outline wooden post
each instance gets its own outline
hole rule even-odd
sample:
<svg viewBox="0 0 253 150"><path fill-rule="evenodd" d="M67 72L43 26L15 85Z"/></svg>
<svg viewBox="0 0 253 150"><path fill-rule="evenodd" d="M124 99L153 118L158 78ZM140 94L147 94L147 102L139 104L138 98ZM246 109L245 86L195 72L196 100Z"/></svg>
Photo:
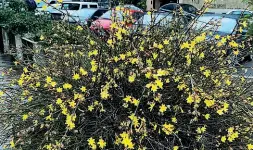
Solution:
<svg viewBox="0 0 253 150"><path fill-rule="evenodd" d="M9 38L8 34L4 29L3 27L2 29L2 33L4 48L4 53L10 54L11 52L9 42Z"/></svg>
<svg viewBox="0 0 253 150"><path fill-rule="evenodd" d="M16 50L16 54L17 58L19 61L23 61L23 57L22 42L21 35L17 34L19 35L15 35L15 40Z"/></svg>

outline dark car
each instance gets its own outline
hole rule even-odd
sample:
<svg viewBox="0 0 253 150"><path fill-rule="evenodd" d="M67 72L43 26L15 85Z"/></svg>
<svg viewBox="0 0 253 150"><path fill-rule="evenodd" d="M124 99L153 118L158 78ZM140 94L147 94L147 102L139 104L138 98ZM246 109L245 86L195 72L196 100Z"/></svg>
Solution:
<svg viewBox="0 0 253 150"><path fill-rule="evenodd" d="M196 14L197 16L198 10L198 9L192 5L188 4L176 3L168 3L170 4L166 4L160 7L159 10L160 11L170 11L168 12L179 11L181 8L184 12L184 13L188 18L188 20L191 20Z"/></svg>
<svg viewBox="0 0 253 150"><path fill-rule="evenodd" d="M242 30L241 34L238 30L239 28L238 23L241 18L240 16L236 15L216 14L206 14L204 15L199 17L195 23L193 25L193 29L196 31L200 30L203 31L210 31L214 33L215 35L219 35L220 37L224 37L228 35L237 35L236 41L240 46L243 42L245 45L245 47L239 49L240 52L236 60L237 61L239 62L246 59L250 61L251 59L251 51L250 46L252 43L252 39L247 37L247 30ZM229 48L227 51L227 55L231 55L231 51Z"/></svg>

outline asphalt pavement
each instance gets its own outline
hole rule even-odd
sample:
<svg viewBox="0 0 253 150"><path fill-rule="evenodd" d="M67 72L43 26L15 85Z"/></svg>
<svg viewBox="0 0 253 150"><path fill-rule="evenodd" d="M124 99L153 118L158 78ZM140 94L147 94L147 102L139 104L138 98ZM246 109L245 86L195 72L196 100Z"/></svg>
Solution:
<svg viewBox="0 0 253 150"><path fill-rule="evenodd" d="M240 65L242 66L237 67L238 72L239 73L237 74L244 75L244 77L249 79L253 79L253 60L248 62L244 62Z"/></svg>

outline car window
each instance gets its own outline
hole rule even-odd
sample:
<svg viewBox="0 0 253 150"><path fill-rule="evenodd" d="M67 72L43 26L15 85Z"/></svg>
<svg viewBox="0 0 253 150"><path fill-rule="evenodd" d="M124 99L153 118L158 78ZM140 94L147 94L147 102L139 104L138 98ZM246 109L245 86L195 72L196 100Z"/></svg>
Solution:
<svg viewBox="0 0 253 150"><path fill-rule="evenodd" d="M79 10L80 6L80 4L69 3L66 3L62 4L62 9L65 10Z"/></svg>
<svg viewBox="0 0 253 150"><path fill-rule="evenodd" d="M56 4L56 1L51 1L50 4Z"/></svg>
<svg viewBox="0 0 253 150"><path fill-rule="evenodd" d="M88 5L82 5L82 8L80 9L88 8Z"/></svg>
<svg viewBox="0 0 253 150"><path fill-rule="evenodd" d="M197 9L193 6L189 5L181 5L182 9L187 12L189 13L196 14L197 13Z"/></svg>
<svg viewBox="0 0 253 150"><path fill-rule="evenodd" d="M176 7L175 4L169 4L162 6L160 9L170 10L171 11L175 10Z"/></svg>
<svg viewBox="0 0 253 150"><path fill-rule="evenodd" d="M229 14L237 15L241 15L242 14L247 15L251 15L252 13L248 11L243 11L245 12L241 11L233 11Z"/></svg>
<svg viewBox="0 0 253 150"><path fill-rule="evenodd" d="M197 21L194 26L197 30L201 29L214 31L221 34L231 34L234 30L236 27L237 23L236 19L228 18L223 18L219 16L201 16Z"/></svg>
<svg viewBox="0 0 253 150"><path fill-rule="evenodd" d="M96 5L90 5L90 8L98 8L98 6Z"/></svg>
<svg viewBox="0 0 253 150"><path fill-rule="evenodd" d="M160 24L166 24L170 21L172 20L172 16L164 14L157 14L152 16L150 15L145 15L140 19L141 20L137 22L140 23L144 25L150 25L159 23Z"/></svg>
<svg viewBox="0 0 253 150"><path fill-rule="evenodd" d="M124 17L123 16L124 12L122 11L108 10L110 11L108 11L101 16L100 18L105 19L111 19L111 17L115 17L119 19L119 20L123 20Z"/></svg>
<svg viewBox="0 0 253 150"><path fill-rule="evenodd" d="M107 11L105 10L98 10L92 15L91 19L96 19L101 16Z"/></svg>
<svg viewBox="0 0 253 150"><path fill-rule="evenodd" d="M141 12L134 12L132 15L134 20L135 18L137 20L143 16L143 13Z"/></svg>

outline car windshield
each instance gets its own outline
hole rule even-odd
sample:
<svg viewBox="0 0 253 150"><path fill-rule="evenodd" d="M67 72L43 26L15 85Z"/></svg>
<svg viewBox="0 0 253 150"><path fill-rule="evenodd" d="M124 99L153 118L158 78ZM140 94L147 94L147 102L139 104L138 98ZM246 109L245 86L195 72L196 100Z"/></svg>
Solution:
<svg viewBox="0 0 253 150"><path fill-rule="evenodd" d="M204 29L205 30L209 30L222 34L231 34L234 30L236 26L237 22L235 19L229 18L223 18L220 16L201 16L197 21L194 26L196 30Z"/></svg>
<svg viewBox="0 0 253 150"><path fill-rule="evenodd" d="M111 17L116 17L120 20L123 20L123 11L118 11L110 10L108 11L101 16L100 18L105 19L111 19Z"/></svg>
<svg viewBox="0 0 253 150"><path fill-rule="evenodd" d="M83 9L79 11L78 12L76 16L80 17L87 18L91 17L97 10L95 9Z"/></svg>
<svg viewBox="0 0 253 150"><path fill-rule="evenodd" d="M62 9L65 10L79 10L80 6L80 4L72 3L66 3L62 4Z"/></svg>
<svg viewBox="0 0 253 150"><path fill-rule="evenodd" d="M147 15L147 14L145 15L139 20L142 21L142 24L147 25L155 24L160 23L164 23L162 24L168 23L168 20L169 22L172 18L172 17L171 15L161 14L157 14L150 16L152 15Z"/></svg>

